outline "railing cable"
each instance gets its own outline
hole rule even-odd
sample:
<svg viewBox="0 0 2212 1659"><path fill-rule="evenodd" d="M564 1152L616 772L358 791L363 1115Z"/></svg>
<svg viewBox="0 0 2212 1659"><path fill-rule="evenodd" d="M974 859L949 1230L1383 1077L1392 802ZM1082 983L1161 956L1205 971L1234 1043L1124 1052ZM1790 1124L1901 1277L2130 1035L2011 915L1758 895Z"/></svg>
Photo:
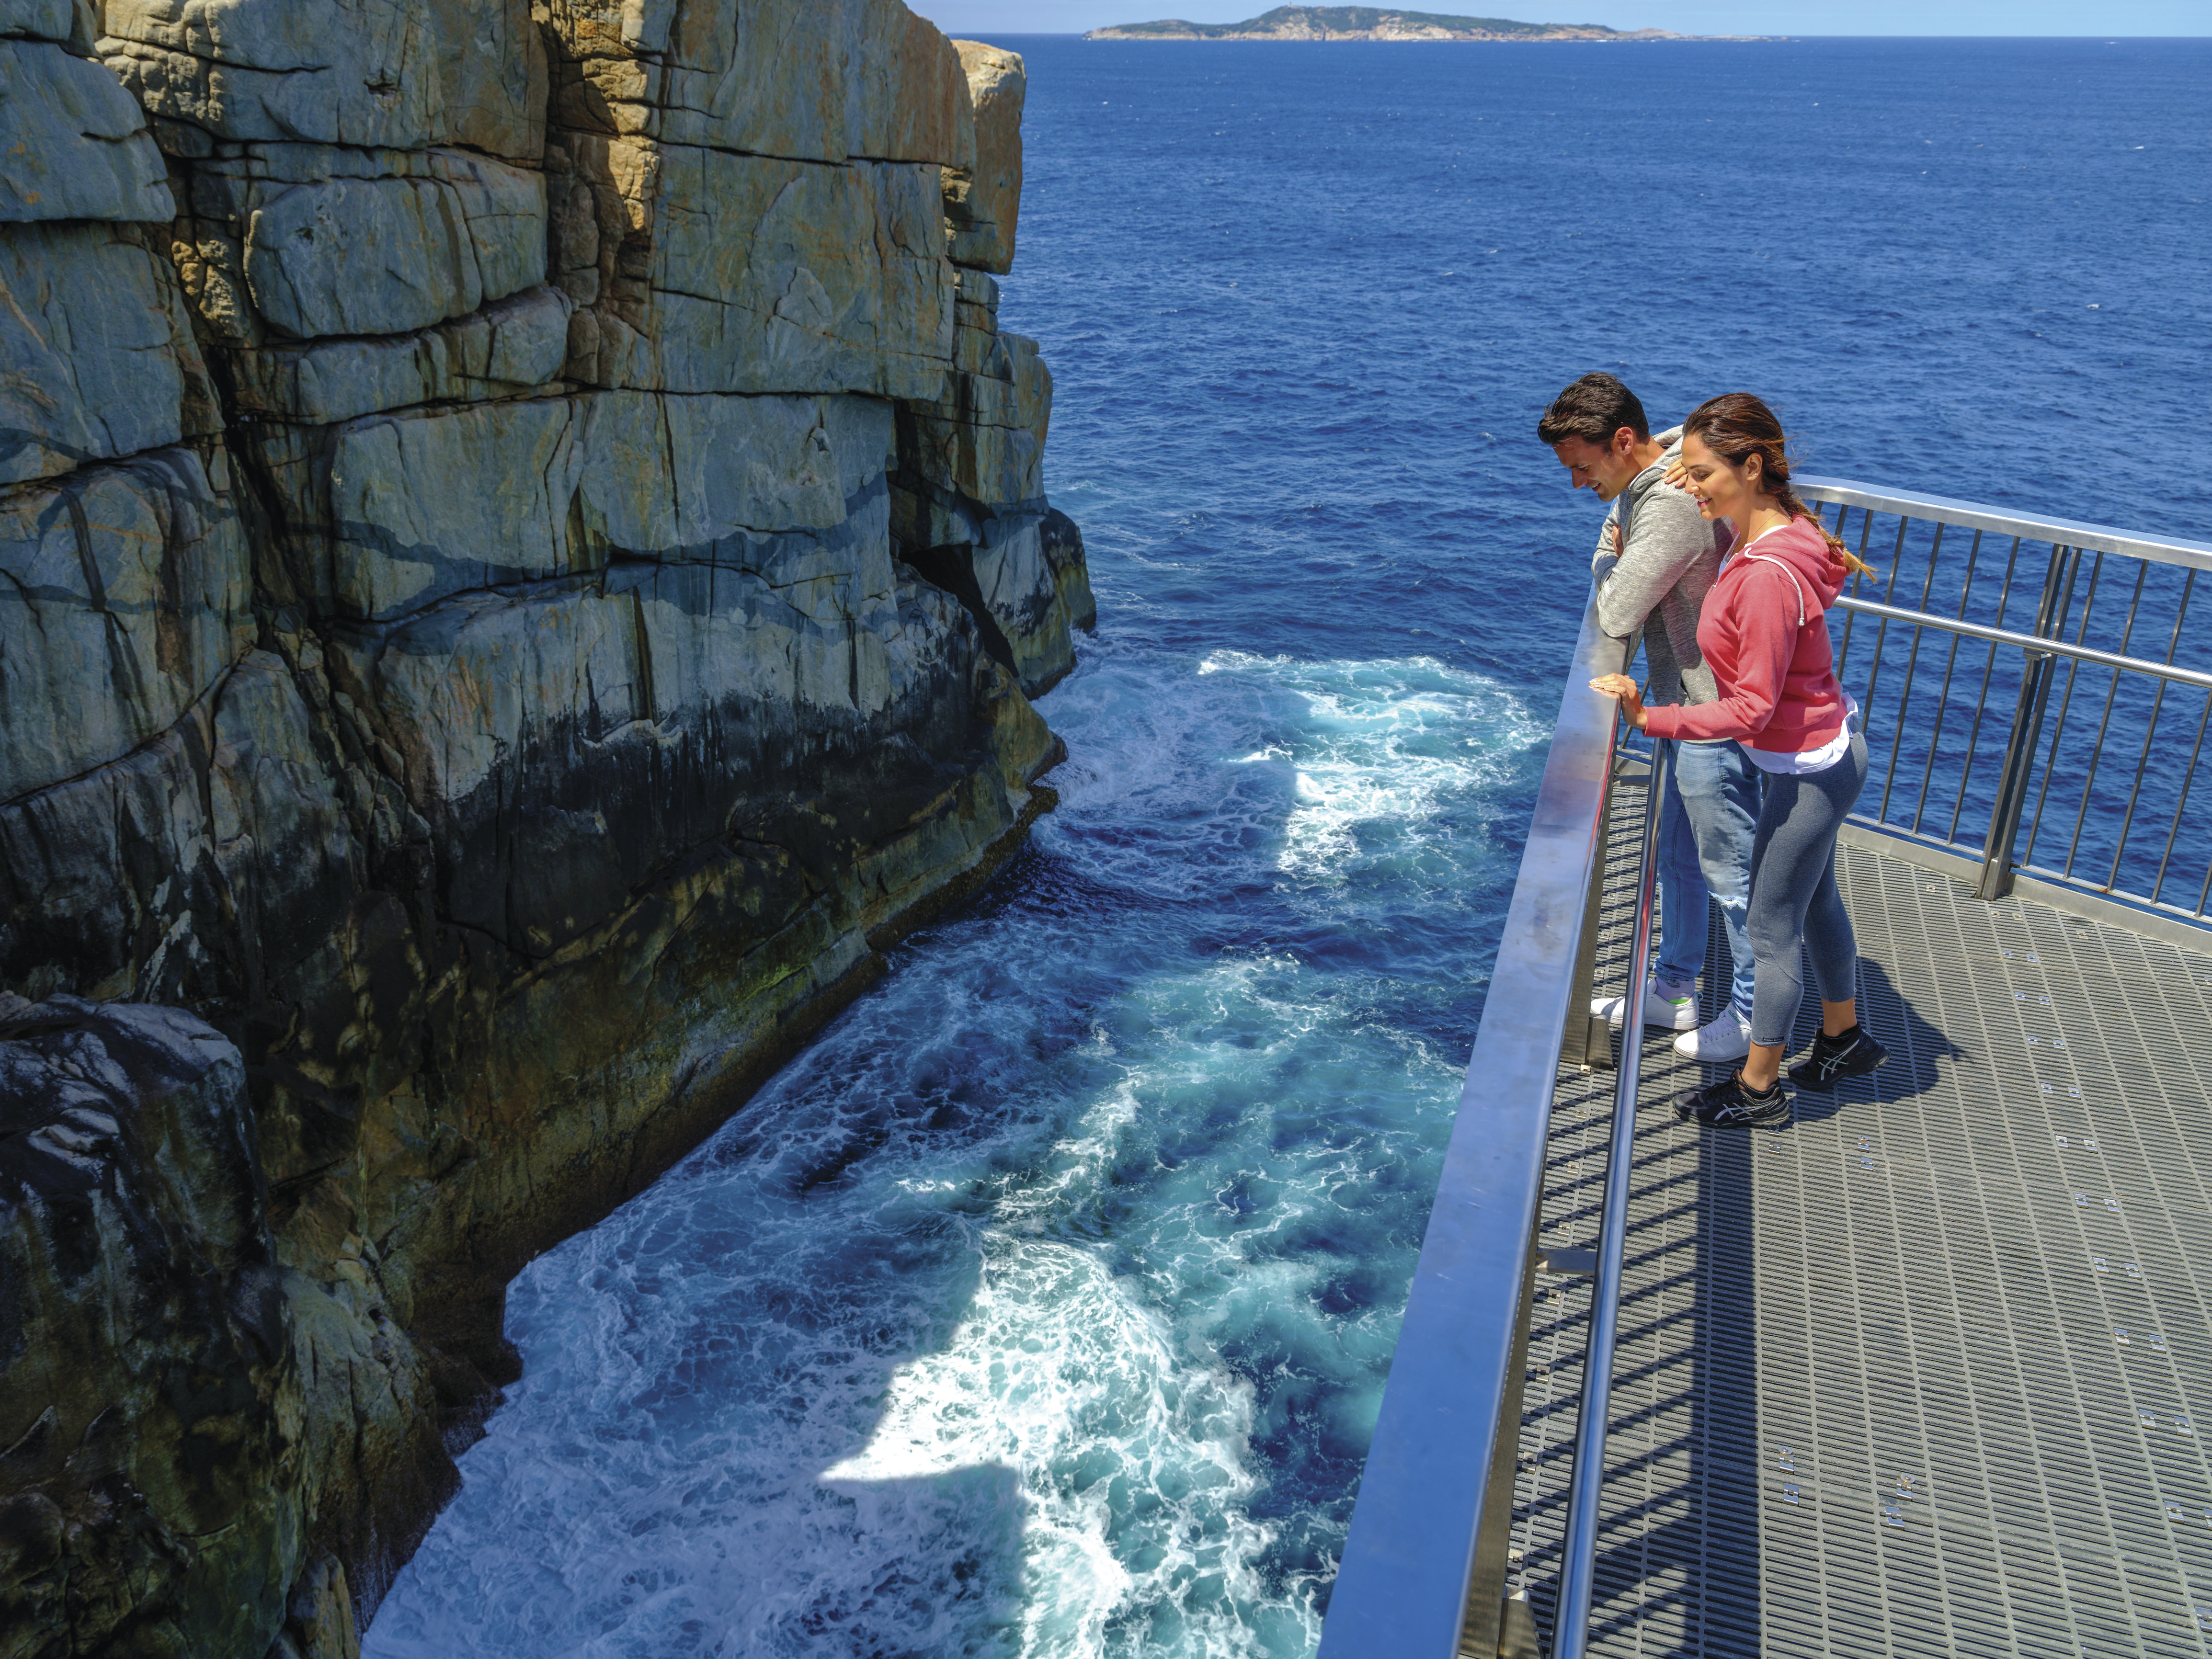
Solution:
<svg viewBox="0 0 2212 1659"><path fill-rule="evenodd" d="M2154 906L2159 902L2192 786L2197 761L2203 749L2208 722L2212 720L2212 693L2208 693L2205 706L2200 715L2188 765L2182 774L2183 782L2178 799L2173 820L2150 896ZM2199 911L2203 908L2200 900Z"/></svg>
<svg viewBox="0 0 2212 1659"><path fill-rule="evenodd" d="M1923 775L1911 826L1916 835L1920 832L1934 774L1933 758L1941 747L1943 726L1950 709L1949 695L1962 638L1954 634L1950 639L1943 679L1938 695L1936 728L1930 740L1930 764L1923 769ZM1977 529L1971 545L1957 617L1964 619L1970 603L1984 532Z"/></svg>
<svg viewBox="0 0 2212 1659"><path fill-rule="evenodd" d="M1989 703L1989 692L1997 655L1997 643L1990 641L1987 653L1962 763L1952 819L1943 839L1956 842L1973 766L1978 751L1979 735ZM2013 538L1996 612L1998 625L2003 624L2009 603L2021 539L2018 535Z"/></svg>
<svg viewBox="0 0 2212 1659"><path fill-rule="evenodd" d="M2156 688L2146 729L2142 749L2116 842L2112 865L2105 885L2109 889L2118 885L2121 864L2141 795L2142 783L2154 744L2166 687L2162 680ZM2178 652L2197 571L2191 568L2185 578L2165 661L2171 665Z"/></svg>
<svg viewBox="0 0 2212 1659"><path fill-rule="evenodd" d="M1886 817L1899 761L1903 753L1906 716L1917 671L1917 663L1925 630L1917 628L1913 629L1895 726L1896 738L1890 744L1890 755L1877 817ZM1924 614L1928 609L1941 552L1944 526L1936 524L1918 609Z"/></svg>
<svg viewBox="0 0 2212 1659"><path fill-rule="evenodd" d="M2090 746L2090 758L2076 820L2062 870L2064 876L2072 876L2099 772L2105 755L2106 741L2122 680L2122 672L2116 668L2106 695L2096 734ZM2139 564L2118 646L2124 654L2130 647L2150 566ZM2063 724L2063 713L2060 731L2053 735L2050 757L2045 762L2046 780L2054 768ZM2033 862L2033 836L2022 855L2022 862ZM2076 640L2086 636L2087 620L2086 605L2083 623Z"/></svg>
<svg viewBox="0 0 2212 1659"><path fill-rule="evenodd" d="M2212 689L2212 672L2195 670L2069 643L2062 640L1954 620L1946 617L1838 597L1835 607L1958 633L2004 645L2021 647L2032 653L2057 656L2142 673L2203 689Z"/></svg>

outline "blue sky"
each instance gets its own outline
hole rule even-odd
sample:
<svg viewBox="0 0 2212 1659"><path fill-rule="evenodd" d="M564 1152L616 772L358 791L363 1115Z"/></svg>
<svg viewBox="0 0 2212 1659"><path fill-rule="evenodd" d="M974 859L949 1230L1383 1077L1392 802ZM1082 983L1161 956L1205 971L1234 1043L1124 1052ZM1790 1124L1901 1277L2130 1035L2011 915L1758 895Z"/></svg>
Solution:
<svg viewBox="0 0 2212 1659"><path fill-rule="evenodd" d="M2212 0L2117 0L2093 6L2080 0L1407 0L1412 9L1509 16L1533 21L1592 21L1622 28L1656 27L1696 33L2153 36L2212 34ZM1277 0L921 0L915 9L957 37L1031 33L1077 33L1103 25L1176 16L1210 22L1241 21L1268 9Z"/></svg>

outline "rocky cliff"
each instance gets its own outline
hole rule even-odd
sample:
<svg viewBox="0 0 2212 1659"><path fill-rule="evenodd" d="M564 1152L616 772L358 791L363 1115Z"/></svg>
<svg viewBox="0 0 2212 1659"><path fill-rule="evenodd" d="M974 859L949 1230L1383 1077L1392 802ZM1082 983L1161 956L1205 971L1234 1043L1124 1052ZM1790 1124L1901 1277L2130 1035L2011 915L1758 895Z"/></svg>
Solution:
<svg viewBox="0 0 2212 1659"><path fill-rule="evenodd" d="M1029 701L1066 672L1091 609L1079 535L1041 491L1052 382L1035 345L996 326L1020 195L1021 59L937 31L884 0L0 0L0 1655L338 1656L457 1481L453 1464L515 1364L499 1332L504 1283L525 1260L650 1181L878 970L884 945L981 880L1047 805L1057 744Z"/></svg>

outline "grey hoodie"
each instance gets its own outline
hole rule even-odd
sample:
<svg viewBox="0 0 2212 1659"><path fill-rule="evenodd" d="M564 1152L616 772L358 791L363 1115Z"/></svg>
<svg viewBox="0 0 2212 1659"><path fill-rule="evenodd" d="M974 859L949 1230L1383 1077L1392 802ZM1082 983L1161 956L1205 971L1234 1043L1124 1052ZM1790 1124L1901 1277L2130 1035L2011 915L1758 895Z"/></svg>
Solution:
<svg viewBox="0 0 2212 1659"><path fill-rule="evenodd" d="M1596 602L1600 625L1613 637L1632 641L1641 629L1649 671L1650 703L1698 705L1717 700L1717 687L1696 641L1699 613L1733 536L1726 522L1706 522L1689 493L1664 484L1664 471L1680 457L1680 427L1657 434L1666 449L1661 459L1636 476L1613 504L1602 526L1592 566L1599 585ZM1621 552L1615 557L1614 526L1622 528ZM1661 625L1646 629L1646 622L1656 609Z"/></svg>

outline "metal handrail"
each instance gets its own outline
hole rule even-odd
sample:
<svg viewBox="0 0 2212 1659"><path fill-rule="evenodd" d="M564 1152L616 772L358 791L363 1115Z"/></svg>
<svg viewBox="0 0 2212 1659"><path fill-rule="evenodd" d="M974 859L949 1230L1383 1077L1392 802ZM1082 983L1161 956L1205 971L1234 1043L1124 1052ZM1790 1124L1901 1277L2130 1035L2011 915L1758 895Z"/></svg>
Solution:
<svg viewBox="0 0 2212 1659"><path fill-rule="evenodd" d="M1553 1659L1584 1659L1591 1606L1630 1197L1644 1026L1639 1006L1650 945L1661 808L1672 757L1667 745L1662 745L1648 781L1636 893L1636 918L1627 973L1623 1031L1603 1207L1554 1626Z"/></svg>
<svg viewBox="0 0 2212 1659"><path fill-rule="evenodd" d="M2212 673L2075 645L2045 636L1990 627L1930 613L1838 596L1834 608L1930 628L1969 637L2023 647L2033 653L2054 655L2139 673L2212 690Z"/></svg>
<svg viewBox="0 0 2212 1659"><path fill-rule="evenodd" d="M1320 1645L1322 1659L1436 1659L1494 1650L1501 1628L1517 1455L1538 1217L1561 1040L1572 1029L1568 1063L1606 1064L1601 1022L1583 1034L1617 722L1613 705L1586 690L1587 679L1623 667L1621 646L1598 629L1594 597L1586 610L1528 838ZM1923 629L1951 636L1929 742L1929 769L1903 823L1885 830L1979 859L1984 897L2009 886L2014 836L2027 819L2023 867L2081 889L2070 847L2063 872L2028 864L2065 733L2075 678L2083 669L2154 680L2160 702L2151 702L2105 892L2205 925L2212 871L2206 872L2193 914L2160 902L2212 717L2212 672L2177 664L2197 573L2212 570L2212 547L1826 479L1803 479L1801 495L1862 516L1854 528L1863 556L1877 512L1899 516L1893 556L1904 559L1913 520L1934 527L1917 607L1888 604L1899 578L1893 565L1882 602L1839 597L1846 621L1837 668L1844 672L1856 616L1878 623L1864 699L1871 720L1891 627L1912 629L1901 689L1881 688L1902 726L1913 704ZM1580 1659L1587 1642L1633 1151L1642 1021L1628 1018L1623 1041L1556 1617L1554 1659ZM2156 878L2146 899L2116 886L2166 692L2180 686L2203 690ZM1948 832L1922 833L1962 639L1986 642ZM1994 696L2014 703L1983 847L1957 840L1984 723ZM1656 815L1666 778L1656 766L1647 796L1628 994L1639 993L1650 945ZM2136 561L2118 652L2087 643L2106 562ZM2180 577L2150 584L2155 603L2175 602L2166 661L2130 654L2149 564L2178 567ZM1929 610L1947 526L1971 532L1956 616ZM1984 535L2011 538L1974 599ZM2100 755L2081 781L2074 844L2079 847ZM2065 679L2046 756L2038 754L2056 680ZM2021 673L1991 677L2001 647L2023 653ZM2033 607L2033 632L2003 627L2016 599ZM1970 599L1985 612L2002 559L1994 624L1968 620ZM1877 817L1887 813L1898 763L1894 741ZM2101 751L2115 703L2107 691L2095 741ZM2049 558L2021 559L2027 540L2048 541ZM2119 735L2131 745L2137 731L2124 704Z"/></svg>
<svg viewBox="0 0 2212 1659"><path fill-rule="evenodd" d="M2153 562L2212 570L2212 544L2143 534L2112 527L2026 514L1938 496L1876 488L1856 481L1802 476L1792 481L1800 496L1826 503L1891 514L1989 532Z"/></svg>
<svg viewBox="0 0 2212 1659"><path fill-rule="evenodd" d="M1589 882L1601 869L1617 705L1586 688L1588 679L1623 667L1622 647L1598 627L1594 595L1585 611L1488 993L1320 1644L1321 1659L1449 1659L1457 1652L1480 1552L1502 1578L1517 1449L1529 1286L1553 1091L1571 1004Z"/></svg>
<svg viewBox="0 0 2212 1659"><path fill-rule="evenodd" d="M1887 568L1875 598L1858 598L1859 580L1835 603L1844 614L1836 670L1850 686L1856 622L1873 623L1872 651L1857 689L1881 778L1851 817L1862 828L1972 864L1978 896L1994 900L2026 876L2054 903L2121 906L2125 925L2185 929L2183 939L2212 929L2212 860L2197 864L2208 843L2198 768L2212 725L2212 661L2203 607L2191 618L2198 579L2212 569L2212 545L1831 479L1798 479L1802 496L1831 507L1830 529ZM2115 754L2133 775L2115 786L2105 768ZM1945 582L1947 617L1933 608L1940 564ZM1969 640L1985 647L1980 664L1960 659ZM2163 660L2138 653L2152 637L2166 647ZM1876 533L1876 514L1896 519ZM2022 653L1999 666L2002 649ZM1908 593L1896 591L1911 565ZM1923 653L1934 636L1949 643Z"/></svg>

